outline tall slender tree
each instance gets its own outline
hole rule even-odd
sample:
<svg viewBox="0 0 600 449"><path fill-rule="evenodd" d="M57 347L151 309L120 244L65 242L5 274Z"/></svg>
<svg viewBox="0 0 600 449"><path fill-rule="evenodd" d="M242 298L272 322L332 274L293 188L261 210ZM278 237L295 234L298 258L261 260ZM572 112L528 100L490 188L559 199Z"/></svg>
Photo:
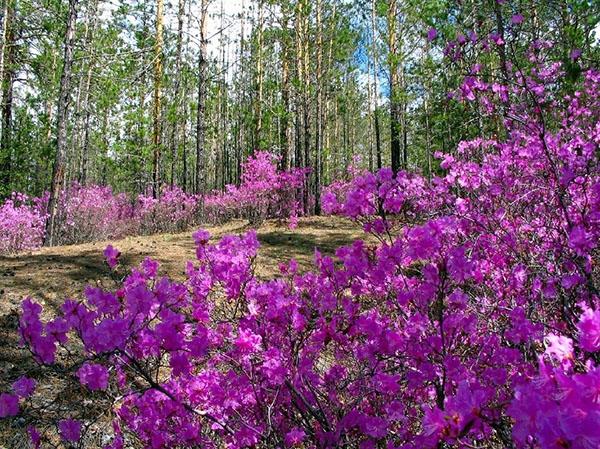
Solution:
<svg viewBox="0 0 600 449"><path fill-rule="evenodd" d="M90 142L90 130L91 106L90 102L92 82L92 76L96 61L95 49L93 47L93 39L97 24L98 16L98 0L92 0L90 6L88 27L86 30L86 38L85 47L88 54L88 60L85 80L83 106L84 110L83 129L83 140L81 152L81 160L79 174L79 182L85 185L88 177Z"/></svg>
<svg viewBox="0 0 600 449"><path fill-rule="evenodd" d="M163 0L157 0L156 7L156 29L154 49L155 50L154 61L154 75L153 114L153 131L152 135L153 157L153 185L152 190L154 198L158 197L160 193L160 169L162 140L161 119L161 106L163 62L163 25L164 7Z"/></svg>
<svg viewBox="0 0 600 449"><path fill-rule="evenodd" d="M175 83L173 91L173 95L174 107L173 105L174 116L172 121L170 145L171 145L171 154L170 183L172 187L175 183L175 174L177 155L179 144L179 135L181 116L181 107L183 100L181 97L182 83L183 76L182 71L183 42L184 26L185 0L178 0L177 21L177 38L175 60Z"/></svg>
<svg viewBox="0 0 600 449"><path fill-rule="evenodd" d="M401 113L400 86L399 57L397 36L398 6L398 0L390 0L388 3L387 20L388 57L389 81L390 112L391 160L391 167L395 174L400 170L401 162Z"/></svg>
<svg viewBox="0 0 600 449"><path fill-rule="evenodd" d="M206 130L206 103L208 76L207 31L208 7L211 0L201 0L200 5L200 15L199 36L200 42L198 58L198 91L197 106L196 129L196 168L195 189L196 193L204 193L205 188L204 181L204 169Z"/></svg>
<svg viewBox="0 0 600 449"><path fill-rule="evenodd" d="M373 93L374 97L373 116L375 139L375 149L377 165L377 169L382 169L382 163L381 132L380 120L378 83L379 71L378 43L377 22L377 0L371 0L371 46L372 54L373 76Z"/></svg>
<svg viewBox="0 0 600 449"><path fill-rule="evenodd" d="M15 19L17 3L16 0L4 0L2 10L2 39L0 51L0 107L1 111L0 162L0 184L8 186L11 180L12 160L11 138L12 128L13 104L13 92L15 75L16 69L15 65L16 47L16 29ZM0 188L0 192L5 189Z"/></svg>
<svg viewBox="0 0 600 449"><path fill-rule="evenodd" d="M48 217L44 245L51 246L55 243L59 196L65 175L65 171L67 147L67 123L69 108L70 95L72 75L73 55L75 36L75 29L77 18L77 9L79 5L79 0L69 0L69 6L64 37L64 43L63 64L60 82L57 112L57 126L56 152L53 170L48 209Z"/></svg>
<svg viewBox="0 0 600 449"><path fill-rule="evenodd" d="M315 8L316 20L316 69L315 73L316 77L315 83L316 87L315 122L315 139L314 188L315 214L320 216L321 210L321 165L322 161L324 121L323 114L323 36L322 9L322 0L316 0Z"/></svg>

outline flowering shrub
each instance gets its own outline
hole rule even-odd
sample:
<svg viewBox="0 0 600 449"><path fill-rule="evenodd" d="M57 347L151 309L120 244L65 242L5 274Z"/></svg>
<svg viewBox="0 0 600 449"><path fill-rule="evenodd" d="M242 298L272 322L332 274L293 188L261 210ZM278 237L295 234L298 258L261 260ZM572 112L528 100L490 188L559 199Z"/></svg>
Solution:
<svg viewBox="0 0 600 449"><path fill-rule="evenodd" d="M134 219L139 226L139 232L144 233L171 232L185 230L197 219L198 207L198 201L197 196L188 194L178 187L174 186L162 191L160 196L157 200L150 195L139 195L137 206L134 213Z"/></svg>
<svg viewBox="0 0 600 449"><path fill-rule="evenodd" d="M35 248L41 245L43 238L45 227L45 209L41 207L37 198L32 201L25 195L18 193L13 193L10 199L0 206L0 253L14 253Z"/></svg>
<svg viewBox="0 0 600 449"><path fill-rule="evenodd" d="M146 195L139 195L137 203L133 203L124 193L115 194L110 187L93 185L85 187L75 183L62 192L59 199L58 216L57 244L74 244L92 241L121 238L127 235L132 235L170 231L179 231L187 228L198 219L198 203L196 195L187 194L177 187L167 188L158 200ZM40 247L44 238L48 197L47 193L40 197L31 199L21 193L16 193L0 207L0 253L15 253Z"/></svg>
<svg viewBox="0 0 600 449"><path fill-rule="evenodd" d="M198 262L188 264L183 283L158 276L159 264L147 258L112 291L89 286L82 301L66 300L56 318L43 322L41 306L27 298L20 319L20 337L40 364L56 364L73 375L67 379L91 391L103 411L113 410L114 420L106 448L123 448L137 441L145 447L228 447L391 448L413 449L454 448L590 449L600 447L600 370L600 303L597 256L600 233L600 100L600 73L589 71L580 92L558 99L542 87L560 75L556 68L540 77L520 78L510 91L539 105L529 115L521 103L506 107L507 138L465 141L454 155L437 154L445 174L429 182L417 175L383 169L376 174L359 174L341 189L328 192L323 200L329 211L353 218L381 241L373 247L360 240L338 249L334 258L316 253L314 270L300 274L294 260L281 266L280 277L264 281L254 276L253 263L259 247L254 231L212 243L206 230L194 233ZM57 415L55 428L64 441L82 446L93 419L48 408L43 413ZM36 410L18 393L31 390L23 379L0 397L0 417ZM51 430L30 428L33 445L52 437ZM107 263L118 271L119 251L111 247L106 250ZM495 95L494 88L480 79L477 89L481 95Z"/></svg>
<svg viewBox="0 0 600 449"><path fill-rule="evenodd" d="M135 226L133 219L133 208L125 193L115 194L109 186L82 186L74 182L70 187L61 193L58 208L60 226L57 233L57 244L74 244L97 240L105 240L111 238L120 238L134 232Z"/></svg>
<svg viewBox="0 0 600 449"><path fill-rule="evenodd" d="M253 224L257 224L268 218L274 218L294 221L301 209L298 199L301 198L301 192L306 174L306 169L295 169L288 171L280 171L277 167L277 157L267 152L257 152L242 165L242 178L240 186L228 185L224 192L215 192L205 198L204 204L207 220L214 223L220 223L235 218L246 218Z"/></svg>
<svg viewBox="0 0 600 449"><path fill-rule="evenodd" d="M241 186L227 186L225 192L215 192L205 198L203 211L197 195L188 194L176 186L164 189L158 199L149 194L139 194L134 203L123 193L116 194L107 186L82 186L75 183L60 193L57 244L73 244L91 241L122 238L127 235L132 235L182 231L201 220L219 223L235 218L245 218L256 224L267 218L277 218L294 224L301 210L298 200L301 196L306 170L278 171L275 156L266 152L259 152L242 166L244 171ZM16 193L0 207L0 253L14 253L39 247L43 244L48 194L31 200L23 194Z"/></svg>

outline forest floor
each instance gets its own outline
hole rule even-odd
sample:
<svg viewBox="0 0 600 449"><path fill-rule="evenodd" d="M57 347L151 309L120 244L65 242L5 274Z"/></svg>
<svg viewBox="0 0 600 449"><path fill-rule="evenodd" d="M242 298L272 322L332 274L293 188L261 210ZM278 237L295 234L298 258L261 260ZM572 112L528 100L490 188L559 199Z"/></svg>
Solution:
<svg viewBox="0 0 600 449"><path fill-rule="evenodd" d="M184 280L186 261L195 259L195 246L191 235L193 230L180 233L130 237L120 240L47 248L12 256L0 256L0 392L6 391L14 379L25 372L34 377L40 373L27 353L18 347L17 335L18 313L21 302L25 297L30 297L44 306L46 317L53 315L64 299L81 297L86 285L102 285L109 289L115 287L102 253L105 247L110 243L122 252L120 263L127 271L148 256L159 261L161 265L159 273L178 280ZM312 217L300 220L297 229L291 230L284 224L268 221L256 230L261 245L256 262L256 274L262 278L272 277L279 272L279 264L294 258L302 272L311 268L315 249L331 256L338 247L349 244L356 239L366 237L361 229L347 220L331 217ZM235 221L221 226L208 226L214 241L225 234L240 234L252 228L246 221ZM10 436L15 430L0 421L0 448L15 447Z"/></svg>

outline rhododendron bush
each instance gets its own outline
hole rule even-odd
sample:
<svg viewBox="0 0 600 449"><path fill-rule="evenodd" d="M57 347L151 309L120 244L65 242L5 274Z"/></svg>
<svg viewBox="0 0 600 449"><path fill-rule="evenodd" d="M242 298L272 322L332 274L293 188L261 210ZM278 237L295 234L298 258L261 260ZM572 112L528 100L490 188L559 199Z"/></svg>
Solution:
<svg viewBox="0 0 600 449"><path fill-rule="evenodd" d="M5 203L0 206L0 253L12 253L32 249L40 245L43 238L45 227L45 205L41 204L38 198L30 201L28 196L18 193L14 193Z"/></svg>
<svg viewBox="0 0 600 449"><path fill-rule="evenodd" d="M257 224L268 218L284 220L289 220L293 223L302 210L300 203L307 169L293 169L289 171L278 170L277 164L278 158L269 152L259 151L249 157L242 167L242 178L239 186L228 185L224 192L215 192L205 198L204 207L207 220L214 223L221 223L234 218L242 218L249 219L252 224Z"/></svg>
<svg viewBox="0 0 600 449"><path fill-rule="evenodd" d="M93 185L84 186L74 183L62 192L59 199L58 214L59 227L56 240L57 244L70 244L109 239L120 238L128 235L183 230L197 219L198 205L198 196L185 193L178 187L166 188L157 200L149 194L139 194L136 201L131 201L125 193L115 194L110 187ZM43 243L47 215L48 193L33 199L19 193L14 193L12 197L0 207L0 253L15 253L40 247Z"/></svg>
<svg viewBox="0 0 600 449"><path fill-rule="evenodd" d="M133 214L133 219L139 225L138 233L170 232L183 230L187 228L198 219L197 215L199 210L198 197L187 193L177 186L164 189L158 199L152 197L151 194L143 195L138 195L138 199L136 207Z"/></svg>
<svg viewBox="0 0 600 449"><path fill-rule="evenodd" d="M154 198L150 192L140 195L133 201L124 193L115 194L108 186L82 186L76 183L61 192L58 209L59 227L56 240L57 244L70 244L120 238L129 235L182 231L201 221L219 223L236 218L249 219L254 225L268 218L288 220L292 226L301 212L299 200L304 185L306 170L297 168L290 171L277 170L277 157L267 152L258 152L243 164L243 174L240 186L229 185L224 192L215 192L205 197L186 193L177 186L163 188L159 198ZM0 207L0 253L14 253L39 247L43 244L48 198L47 193L40 197L31 199L21 193L16 193Z"/></svg>
<svg viewBox="0 0 600 449"><path fill-rule="evenodd" d="M66 381L88 391L104 418L110 414L113 424L102 427L106 447L210 447L403 448L557 448L590 449L600 447L600 307L598 261L600 229L600 172L598 164L600 137L600 74L589 71L578 93L555 99L549 86L561 75L557 66L549 72L516 79L510 95L522 96L524 102L508 104L501 112L508 133L505 139L478 139L461 144L454 154L437 154L445 174L430 182L418 175L384 169L375 174L363 173L323 194L323 206L330 212L349 216L380 240L376 246L360 240L329 257L316 252L314 270L301 274L294 260L281 266L281 276L263 281L254 275L254 263L259 245L254 231L212 242L206 230L194 233L198 260L187 265L185 281L177 282L161 275L158 262L146 259L112 289L88 286L81 300L67 299L56 317L42 321L42 307L31 299L24 300L20 323L21 340L39 363L56 367ZM24 415L34 447L59 436L66 443L85 448L100 424L96 414L50 406L40 412L33 380L21 377L0 398L0 416ZM119 280L119 251L110 246L104 253ZM493 97L499 89L480 80L477 95Z"/></svg>

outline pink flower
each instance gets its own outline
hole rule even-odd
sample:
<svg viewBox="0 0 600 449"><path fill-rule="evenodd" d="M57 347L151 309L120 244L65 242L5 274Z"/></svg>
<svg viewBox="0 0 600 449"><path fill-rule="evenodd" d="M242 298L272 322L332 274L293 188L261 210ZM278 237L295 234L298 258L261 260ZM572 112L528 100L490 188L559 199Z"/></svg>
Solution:
<svg viewBox="0 0 600 449"><path fill-rule="evenodd" d="M567 337L554 334L551 333L547 335L545 339L546 349L545 353L549 355L553 359L559 362L564 363L562 362L571 363L569 362L573 357L573 344L572 340Z"/></svg>

